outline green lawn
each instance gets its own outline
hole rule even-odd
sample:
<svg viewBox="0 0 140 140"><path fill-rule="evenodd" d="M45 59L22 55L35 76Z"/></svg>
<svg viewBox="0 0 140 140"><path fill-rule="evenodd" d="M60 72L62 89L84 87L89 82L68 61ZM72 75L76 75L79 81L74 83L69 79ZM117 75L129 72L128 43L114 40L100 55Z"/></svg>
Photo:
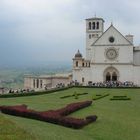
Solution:
<svg viewBox="0 0 140 140"><path fill-rule="evenodd" d="M26 97L6 98L0 98L0 105L10 105L27 104L31 108L37 110L45 110L61 108L62 107L69 103L87 100L91 100L97 94L105 94L109 93L110 95L104 98L97 100L93 101L92 106L85 108L70 115L72 116L82 118L89 115L94 114L98 116L97 121L79 130L76 130L40 121L23 118L2 114L0 114L0 140L19 140L17 139L24 140L60 140L140 140L140 89L106 89L84 88L72 88L67 90L66 90L44 95ZM115 95L126 95L131 98L131 100L125 101L110 101L109 99ZM77 99L73 97L62 99L59 98L66 95L74 94L74 92L79 93L88 92L89 94L81 96Z"/></svg>

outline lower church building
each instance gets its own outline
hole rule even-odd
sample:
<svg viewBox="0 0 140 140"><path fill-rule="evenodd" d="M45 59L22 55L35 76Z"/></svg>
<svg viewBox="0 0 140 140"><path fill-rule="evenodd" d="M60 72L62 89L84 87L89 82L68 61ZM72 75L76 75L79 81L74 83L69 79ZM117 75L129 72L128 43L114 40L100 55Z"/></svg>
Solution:
<svg viewBox="0 0 140 140"><path fill-rule="evenodd" d="M68 86L71 82L72 81L72 77L71 73L64 73L66 74L62 74L46 75L35 76L33 75L26 75L24 78L24 88L27 89L42 90L46 90L52 88Z"/></svg>
<svg viewBox="0 0 140 140"><path fill-rule="evenodd" d="M93 18L86 19L86 57L84 58L83 59L82 55L78 49L78 51L73 59L73 71L72 73L73 77L73 81L77 82L83 85L86 85L94 83L103 82L101 83L110 82L125 82L133 84L137 86L140 86L140 46L134 46L133 41L133 35L123 35L111 24L109 28L105 31L104 30L104 19L95 17Z"/></svg>

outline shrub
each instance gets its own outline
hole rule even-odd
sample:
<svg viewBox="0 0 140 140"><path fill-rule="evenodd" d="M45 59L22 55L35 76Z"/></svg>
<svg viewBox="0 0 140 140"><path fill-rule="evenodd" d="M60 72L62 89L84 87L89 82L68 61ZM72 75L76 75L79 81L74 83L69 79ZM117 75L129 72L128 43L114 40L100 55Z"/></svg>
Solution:
<svg viewBox="0 0 140 140"><path fill-rule="evenodd" d="M93 100L97 100L105 97L110 95L111 94L106 94L101 96L95 97L94 96Z"/></svg>
<svg viewBox="0 0 140 140"><path fill-rule="evenodd" d="M77 129L81 128L86 125L96 120L97 118L97 116L89 116L85 118L87 119L80 119L69 117L65 117L71 113L88 106L92 104L92 101L83 101L85 102L81 102L69 104L65 107L57 110L52 110L40 112L28 109L26 105L12 106L1 106L0 109L3 113L12 115L24 117L48 122L65 126L65 127L69 127Z"/></svg>
<svg viewBox="0 0 140 140"><path fill-rule="evenodd" d="M87 116L86 119L89 123L92 122L96 121L97 117L96 115L89 115L91 116Z"/></svg>
<svg viewBox="0 0 140 140"><path fill-rule="evenodd" d="M100 94L96 94L96 96L103 96Z"/></svg>
<svg viewBox="0 0 140 140"><path fill-rule="evenodd" d="M65 116L70 114L80 109L90 106L92 103L92 101L83 101L85 102L81 102L69 104L65 107L57 110L55 111L58 111L60 115Z"/></svg>
<svg viewBox="0 0 140 140"><path fill-rule="evenodd" d="M74 93L75 99L78 99L78 94L76 92Z"/></svg>
<svg viewBox="0 0 140 140"><path fill-rule="evenodd" d="M85 124L86 126L87 121L86 123L86 120L82 119L80 119L69 117L64 117L64 118L60 120L60 124L64 126L65 126L77 129L83 127Z"/></svg>
<svg viewBox="0 0 140 140"><path fill-rule="evenodd" d="M62 99L74 96L72 95L68 95L60 97Z"/></svg>
<svg viewBox="0 0 140 140"><path fill-rule="evenodd" d="M112 98L109 100L131 100L131 98Z"/></svg>
<svg viewBox="0 0 140 140"><path fill-rule="evenodd" d="M114 96L109 100L131 100L131 98L129 98L125 95L121 95L123 96Z"/></svg>
<svg viewBox="0 0 140 140"><path fill-rule="evenodd" d="M70 86L68 87L56 88L44 91L31 92L25 93L14 93L10 94L12 93L8 94L2 94L1 93L0 98L7 98L18 97L31 96L40 95L54 93L54 92L66 90L73 87L74 86Z"/></svg>
<svg viewBox="0 0 140 140"><path fill-rule="evenodd" d="M62 99L71 97L75 96L75 93L71 95L67 95L60 97ZM78 97L79 96L80 96L88 94L89 93L84 92L86 93L76 93Z"/></svg>
<svg viewBox="0 0 140 140"><path fill-rule="evenodd" d="M125 95L123 96L113 96L113 98L124 98L128 96Z"/></svg>

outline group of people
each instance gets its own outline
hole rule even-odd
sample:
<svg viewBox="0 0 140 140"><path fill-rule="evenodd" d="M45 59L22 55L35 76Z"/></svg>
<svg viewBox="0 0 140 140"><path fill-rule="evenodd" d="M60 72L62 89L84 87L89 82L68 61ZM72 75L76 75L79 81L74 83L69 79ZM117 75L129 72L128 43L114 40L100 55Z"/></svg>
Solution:
<svg viewBox="0 0 140 140"><path fill-rule="evenodd" d="M136 85L134 85L134 83L130 81L121 82L119 81L111 81L97 82L91 82L91 81L85 86L98 87L136 87ZM73 82L69 85L82 86L83 86L83 84L76 81Z"/></svg>
<svg viewBox="0 0 140 140"><path fill-rule="evenodd" d="M90 82L86 85L92 87L136 87L136 85L134 85L134 83L130 81L121 82L119 81L107 81L103 82ZM0 90L0 94L9 93L25 93L34 92L34 90L28 89L16 89L18 90L11 89L7 89L1 88ZM79 86L83 86L83 84L80 84L80 83L76 81L72 81L68 86L74 86L72 85ZM60 88L65 87L65 84L61 83L60 83L56 85L56 88ZM49 89L47 87L46 86L45 90Z"/></svg>
<svg viewBox="0 0 140 140"><path fill-rule="evenodd" d="M134 83L130 81L121 82L119 81L106 81L104 82L99 82L93 83L89 83L88 86L99 87L135 87Z"/></svg>
<svg viewBox="0 0 140 140"><path fill-rule="evenodd" d="M9 88L8 93L24 93L33 92L35 90L25 89L10 89Z"/></svg>
<svg viewBox="0 0 140 140"><path fill-rule="evenodd" d="M58 83L56 86L56 88L60 88L65 87L65 84L63 83Z"/></svg>

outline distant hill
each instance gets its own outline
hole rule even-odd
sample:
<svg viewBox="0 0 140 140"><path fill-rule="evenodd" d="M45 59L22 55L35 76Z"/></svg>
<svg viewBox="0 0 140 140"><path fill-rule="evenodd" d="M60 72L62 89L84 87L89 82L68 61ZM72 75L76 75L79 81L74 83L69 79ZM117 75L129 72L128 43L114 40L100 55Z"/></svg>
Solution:
<svg viewBox="0 0 140 140"><path fill-rule="evenodd" d="M25 74L40 75L49 74L47 75L51 74L60 73L71 72L71 68L72 68L71 64L67 62L49 62L45 64L40 65L42 64L31 66L9 66L1 67L0 70L0 87L17 88L23 88L24 76Z"/></svg>

